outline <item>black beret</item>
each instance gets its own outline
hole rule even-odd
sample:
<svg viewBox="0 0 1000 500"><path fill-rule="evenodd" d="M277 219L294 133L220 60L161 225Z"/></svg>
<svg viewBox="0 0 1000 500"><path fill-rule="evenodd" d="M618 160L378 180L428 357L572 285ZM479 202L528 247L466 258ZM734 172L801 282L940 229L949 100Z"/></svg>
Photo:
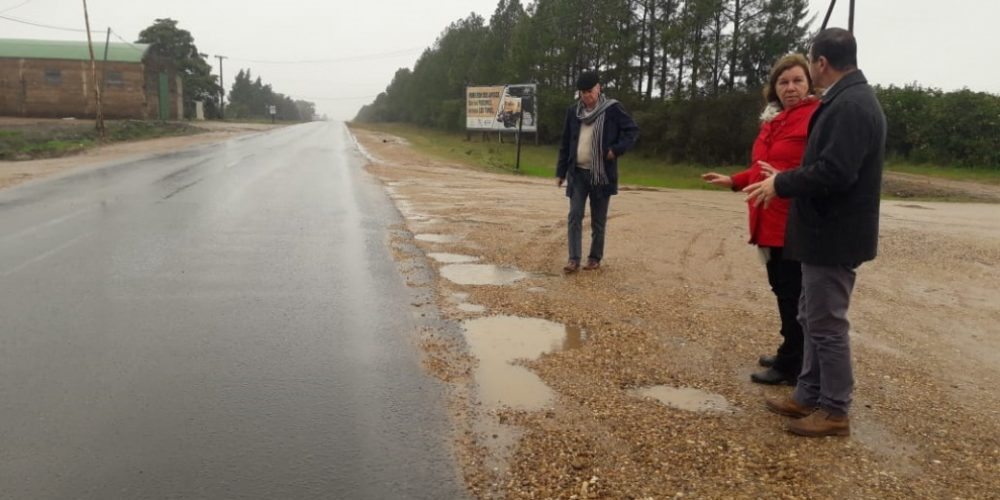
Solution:
<svg viewBox="0 0 1000 500"><path fill-rule="evenodd" d="M584 91L589 90L595 86L599 83L599 79L597 73L593 72L585 72L580 74L577 80L576 85L578 90Z"/></svg>

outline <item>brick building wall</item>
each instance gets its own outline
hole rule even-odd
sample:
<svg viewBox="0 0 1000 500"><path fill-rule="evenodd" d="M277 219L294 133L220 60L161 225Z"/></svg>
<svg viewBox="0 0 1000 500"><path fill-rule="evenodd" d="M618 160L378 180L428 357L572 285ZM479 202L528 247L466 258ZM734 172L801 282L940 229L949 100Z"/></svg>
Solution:
<svg viewBox="0 0 1000 500"><path fill-rule="evenodd" d="M97 114L90 61L43 59L16 59L0 58L0 115L13 116L64 118L62 117L92 118ZM108 62L104 71L105 84L103 88L103 114L107 118L159 119L159 80L157 72L147 71L144 64L127 62ZM169 78L169 119L178 119L177 106L179 86L172 73ZM102 77L103 62L97 62L98 79Z"/></svg>

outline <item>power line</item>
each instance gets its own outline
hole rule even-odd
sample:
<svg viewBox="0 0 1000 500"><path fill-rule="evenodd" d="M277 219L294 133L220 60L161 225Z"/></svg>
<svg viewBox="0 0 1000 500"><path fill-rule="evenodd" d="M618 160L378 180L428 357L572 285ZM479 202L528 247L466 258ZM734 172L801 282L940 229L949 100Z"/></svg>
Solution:
<svg viewBox="0 0 1000 500"><path fill-rule="evenodd" d="M14 10L34 1L35 0L26 0L26 1L8 8L1 10L0 9L0 14L5 13L9 11Z"/></svg>
<svg viewBox="0 0 1000 500"><path fill-rule="evenodd" d="M345 97L300 97L298 98L304 100L325 101L338 101L357 100L361 100L370 99L378 97L378 95L371 95L367 96Z"/></svg>
<svg viewBox="0 0 1000 500"><path fill-rule="evenodd" d="M256 60L231 57L230 60L248 63L265 64L316 64L333 63L373 59L386 58L403 55L408 55L418 51L422 51L426 47L415 47L406 49L389 52L354 56L348 56L339 58L308 60Z"/></svg>
<svg viewBox="0 0 1000 500"><path fill-rule="evenodd" d="M111 28L111 32L117 39L126 44L134 50L140 53L145 53L145 50L140 48L129 42L122 37Z"/></svg>
<svg viewBox="0 0 1000 500"><path fill-rule="evenodd" d="M87 29L72 28L48 25L32 21L6 16L0 15L0 19L6 20L23 24L50 29L72 32L87 33ZM98 31L91 31L94 33L98 33Z"/></svg>

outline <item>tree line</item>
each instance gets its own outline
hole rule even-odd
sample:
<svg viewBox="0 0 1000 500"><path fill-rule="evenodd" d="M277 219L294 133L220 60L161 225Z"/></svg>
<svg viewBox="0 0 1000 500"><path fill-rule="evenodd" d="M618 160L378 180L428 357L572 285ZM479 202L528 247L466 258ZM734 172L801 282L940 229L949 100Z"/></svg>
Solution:
<svg viewBox="0 0 1000 500"><path fill-rule="evenodd" d="M179 28L176 19L158 19L140 33L137 43L150 44L152 55L162 61L168 61L182 79L184 112L186 118L194 118L196 101L203 101L206 118L217 119L222 117L223 111L220 107L222 89L218 76L211 73L212 67L205 59L206 55L199 52L190 31ZM225 111L226 117L242 119L270 119L268 106L273 105L277 108L276 119L291 121L309 121L315 118L315 105L309 101L296 100L274 91L270 84L264 84L259 77L252 81L249 69L239 71L229 94L229 103Z"/></svg>
<svg viewBox="0 0 1000 500"><path fill-rule="evenodd" d="M254 80L249 69L241 69L238 73L228 96L230 101L226 113L230 118L253 119L270 119L269 106L276 106L276 119L288 121L305 121L312 120L315 115L315 104L302 100L295 100L290 97L280 93L274 92L270 84L264 84L259 76Z"/></svg>
<svg viewBox="0 0 1000 500"><path fill-rule="evenodd" d="M639 151L678 162L744 164L758 129L757 117L764 103L760 93L773 62L788 52L805 52L815 16L810 16L806 0L538 0L526 7L518 0L500 0L489 21L474 13L449 25L411 68L399 69L385 91L361 109L355 120L375 122L403 122L449 130L462 130L465 125L465 86L536 82L539 87L539 127L542 140L554 142L561 131L565 108L573 101L575 77L584 69L597 69L608 94L623 102L642 128ZM968 92L948 93L912 86L879 90L890 123L889 154L900 159L999 167L995 145L1000 133L999 120L985 118L996 108L999 97ZM973 138L953 139L964 144L940 147L940 133L957 128L958 113L945 109L947 103L965 99L986 107ZM887 98L905 101L899 107ZM925 106L942 108L935 113Z"/></svg>

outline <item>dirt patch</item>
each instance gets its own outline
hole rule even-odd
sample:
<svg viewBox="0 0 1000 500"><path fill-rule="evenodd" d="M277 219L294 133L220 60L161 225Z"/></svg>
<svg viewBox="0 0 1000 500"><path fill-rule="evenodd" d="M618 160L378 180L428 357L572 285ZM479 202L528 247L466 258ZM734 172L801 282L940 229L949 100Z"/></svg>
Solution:
<svg viewBox="0 0 1000 500"><path fill-rule="evenodd" d="M882 192L897 198L907 199L912 198L979 202L990 203L1000 203L1000 186L995 185L928 177L919 175L896 172L886 172L883 179Z"/></svg>
<svg viewBox="0 0 1000 500"><path fill-rule="evenodd" d="M783 419L763 411L761 397L786 393L789 389L759 387L748 382L758 355L773 352L779 340L776 308L762 267L746 240L745 204L732 192L634 190L612 200L606 257L601 270L564 276L566 199L553 181L487 173L423 157L398 139L375 132L355 130L358 140L377 161L368 166L411 213L422 214L394 236L425 251L476 256L479 262L523 270L529 277L504 286L459 285L435 275L430 278L438 308L456 322L479 316L456 308L456 299L486 306L488 313L545 319L587 331L587 340L579 348L551 353L523 363L555 392L554 403L541 410L502 409L486 413L498 423L520 428L506 467L495 466L487 446L494 437L471 423L482 417L470 374L476 363L460 342L445 342L427 332L427 367L454 389L456 441L470 491L478 497L553 498L779 497L784 498L986 498L1000 488L1000 292L1000 209L996 205L898 202L884 202L880 259L861 267L851 315L857 387L852 418L857 432L853 438L809 440L782 432ZM655 386L691 388L725 398L735 411L702 413L681 410L635 394L638 389ZM450 244L414 241L411 234L428 232L461 236ZM426 260L434 271L449 264Z"/></svg>
<svg viewBox="0 0 1000 500"><path fill-rule="evenodd" d="M96 146L74 155L57 158L22 161L0 161L0 189L19 184L31 180L59 174L75 169L88 167L125 159L169 152L194 146L219 142L241 135L268 130L275 126L259 124L243 124L223 122L202 122L190 126L206 131L198 134L127 142L121 142ZM57 135L64 132L68 134L80 128L90 128L94 125L91 121L14 118L0 117L0 130L28 130Z"/></svg>

